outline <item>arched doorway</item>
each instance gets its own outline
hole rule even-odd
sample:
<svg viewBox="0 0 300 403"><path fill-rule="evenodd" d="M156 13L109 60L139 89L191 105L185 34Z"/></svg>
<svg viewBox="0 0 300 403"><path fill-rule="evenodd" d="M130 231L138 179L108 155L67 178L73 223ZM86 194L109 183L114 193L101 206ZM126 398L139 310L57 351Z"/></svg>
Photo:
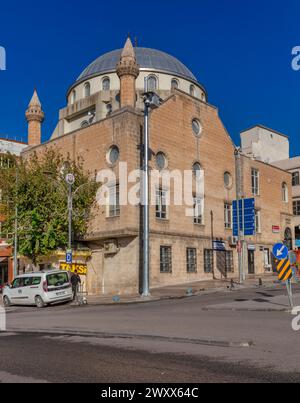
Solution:
<svg viewBox="0 0 300 403"><path fill-rule="evenodd" d="M293 250L293 238L292 231L289 227L287 228L286 229L284 235L284 243L288 248L289 250Z"/></svg>

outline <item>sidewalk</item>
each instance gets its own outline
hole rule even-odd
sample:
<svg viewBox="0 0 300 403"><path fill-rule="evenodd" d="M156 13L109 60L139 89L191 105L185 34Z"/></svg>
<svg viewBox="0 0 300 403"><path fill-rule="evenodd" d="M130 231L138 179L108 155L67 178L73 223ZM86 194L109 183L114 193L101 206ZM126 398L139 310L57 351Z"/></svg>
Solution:
<svg viewBox="0 0 300 403"><path fill-rule="evenodd" d="M230 290L231 284L231 280L218 280L202 281L190 283L151 289L151 296L147 298L142 298L140 295L136 294L121 296L88 296L87 301L89 305L99 305L122 304L139 303L163 300L172 299L180 299L202 294L203 295L218 292L225 292ZM243 285L238 284L238 280L234 278L234 289L238 290L250 288L257 288L259 285L259 279L261 278L263 282L263 287L275 287L279 285L276 282L278 276L269 274L267 275L262 275L247 279Z"/></svg>

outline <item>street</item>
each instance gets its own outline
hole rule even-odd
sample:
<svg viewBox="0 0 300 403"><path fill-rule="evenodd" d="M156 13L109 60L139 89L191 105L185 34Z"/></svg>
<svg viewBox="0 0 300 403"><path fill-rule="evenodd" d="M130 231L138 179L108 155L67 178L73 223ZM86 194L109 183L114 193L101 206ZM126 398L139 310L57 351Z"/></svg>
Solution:
<svg viewBox="0 0 300 403"><path fill-rule="evenodd" d="M299 332L292 331L291 322L294 317L288 311L286 292L282 287L258 289L248 289L232 292L211 293L190 298L135 304L77 307L66 305L53 306L40 310L29 307L12 307L7 310L7 332L0 335L0 382L178 382L300 382L299 346ZM295 301L300 303L299 289L295 290Z"/></svg>

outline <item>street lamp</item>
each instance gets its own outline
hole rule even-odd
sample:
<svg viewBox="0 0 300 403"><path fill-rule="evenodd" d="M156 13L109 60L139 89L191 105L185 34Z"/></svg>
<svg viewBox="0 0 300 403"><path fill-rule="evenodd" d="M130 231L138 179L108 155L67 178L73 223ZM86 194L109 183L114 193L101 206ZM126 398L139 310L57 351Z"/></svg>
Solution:
<svg viewBox="0 0 300 403"><path fill-rule="evenodd" d="M75 181L75 176L71 173L70 173L66 175L65 179L68 186L68 248L70 252L72 249L72 223L73 203L73 197L72 186L74 185Z"/></svg>
<svg viewBox="0 0 300 403"><path fill-rule="evenodd" d="M147 79L145 79L145 86L146 92L143 94L145 107L144 110L144 140L143 155L144 159L143 164L143 169L144 173L143 178L142 194L143 202L143 291L142 296L147 298L150 294L149 281L149 211L149 162L150 158L149 145L149 112L154 109L156 109L161 105L162 101L158 95L152 91L147 91Z"/></svg>

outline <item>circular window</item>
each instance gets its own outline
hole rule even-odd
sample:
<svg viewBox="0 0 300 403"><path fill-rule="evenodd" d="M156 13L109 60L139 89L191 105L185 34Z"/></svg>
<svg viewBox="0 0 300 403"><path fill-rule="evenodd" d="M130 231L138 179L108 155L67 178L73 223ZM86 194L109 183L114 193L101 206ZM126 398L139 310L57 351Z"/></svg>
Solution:
<svg viewBox="0 0 300 403"><path fill-rule="evenodd" d="M225 172L224 175L224 183L226 188L230 188L232 185L232 176L229 172Z"/></svg>
<svg viewBox="0 0 300 403"><path fill-rule="evenodd" d="M200 173L202 169L200 164L201 163L197 162L193 164L193 169L192 167L193 173L194 175L198 177L199 175L200 177Z"/></svg>
<svg viewBox="0 0 300 403"><path fill-rule="evenodd" d="M197 119L193 119L192 124L192 128L195 136L200 137L200 136L202 132L202 126L199 120Z"/></svg>
<svg viewBox="0 0 300 403"><path fill-rule="evenodd" d="M157 153L156 157L156 161L157 167L158 167L160 171L161 170L165 169L167 166L167 159L164 153L160 152L158 153Z"/></svg>
<svg viewBox="0 0 300 403"><path fill-rule="evenodd" d="M107 154L107 162L112 165L114 165L118 160L120 155L119 148L116 146L112 146L109 150Z"/></svg>

